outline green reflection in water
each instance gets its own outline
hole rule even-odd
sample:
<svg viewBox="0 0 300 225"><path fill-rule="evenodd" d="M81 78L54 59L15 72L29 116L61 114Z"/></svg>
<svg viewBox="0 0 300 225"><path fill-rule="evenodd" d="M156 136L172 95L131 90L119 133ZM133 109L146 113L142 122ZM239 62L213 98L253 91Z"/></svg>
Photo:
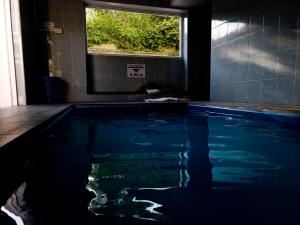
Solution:
<svg viewBox="0 0 300 225"><path fill-rule="evenodd" d="M105 215L128 216L145 219L162 221L167 219L159 211L161 205L148 199L146 200L136 196L131 190L140 191L144 188L162 189L169 188L175 188L179 186L180 181L179 160L179 152L161 152L159 153L110 153L94 155L94 159L87 189L94 192L96 197L90 201L89 210L98 215Z"/></svg>

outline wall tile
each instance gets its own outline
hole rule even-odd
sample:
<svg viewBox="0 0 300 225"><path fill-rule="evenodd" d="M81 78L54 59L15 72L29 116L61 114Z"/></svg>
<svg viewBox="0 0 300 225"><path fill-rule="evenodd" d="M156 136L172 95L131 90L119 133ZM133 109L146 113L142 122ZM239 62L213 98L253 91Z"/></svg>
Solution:
<svg viewBox="0 0 300 225"><path fill-rule="evenodd" d="M218 58L217 52L217 48L215 47L214 46L211 50L211 65L214 66L218 64L217 58Z"/></svg>
<svg viewBox="0 0 300 225"><path fill-rule="evenodd" d="M277 55L274 53L263 53L262 58L261 64L262 70L262 74L261 72L262 78L263 79L272 79L276 78L277 70Z"/></svg>
<svg viewBox="0 0 300 225"><path fill-rule="evenodd" d="M285 75L294 76L296 73L296 50L297 50L296 48L292 48L292 49L285 50L277 53L277 73L279 78L283 78Z"/></svg>
<svg viewBox="0 0 300 225"><path fill-rule="evenodd" d="M215 66L211 67L211 83L214 84L218 83L219 82L224 82L223 78L222 80L223 69L223 65L217 65L219 66Z"/></svg>
<svg viewBox="0 0 300 225"><path fill-rule="evenodd" d="M279 26L279 10L278 5L274 4L275 5L265 4L263 7L264 13L263 11L264 17L264 26L267 27L274 27L278 28Z"/></svg>
<svg viewBox="0 0 300 225"><path fill-rule="evenodd" d="M238 46L238 42L237 41L233 41L227 44L229 45L227 45L228 51L228 60L233 61L237 61L239 58Z"/></svg>
<svg viewBox="0 0 300 225"><path fill-rule="evenodd" d="M238 21L234 20L229 22L228 23L228 41L230 41L234 40L238 38L238 31L239 25Z"/></svg>
<svg viewBox="0 0 300 225"><path fill-rule="evenodd" d="M262 66L261 61L262 63L262 58L261 56L257 56L255 57L249 58L249 61L248 80L260 80L261 78L262 70Z"/></svg>
<svg viewBox="0 0 300 225"><path fill-rule="evenodd" d="M247 90L248 102L251 103L256 103L260 102L261 96L261 82L259 81L251 81L247 82Z"/></svg>
<svg viewBox="0 0 300 225"><path fill-rule="evenodd" d="M240 38L241 37L248 34L249 32L250 20L250 16L249 14L245 14L240 16L239 17L238 34Z"/></svg>
<svg viewBox="0 0 300 225"><path fill-rule="evenodd" d="M237 82L236 85L235 93L235 97L234 101L239 102L248 102L248 97L247 86L247 82Z"/></svg>
<svg viewBox="0 0 300 225"><path fill-rule="evenodd" d="M275 94L274 94L276 90L276 79L272 80L265 80L261 81L261 103L270 104L276 104L277 100Z"/></svg>
<svg viewBox="0 0 300 225"><path fill-rule="evenodd" d="M59 13L68 11L67 10L67 0L48 0L48 4L53 4L53 7L49 8L55 11L53 12L59 12ZM73 1L75 2L77 0Z"/></svg>
<svg viewBox="0 0 300 225"><path fill-rule="evenodd" d="M212 30L211 46L214 47L216 47L218 44L219 33L219 29L215 28Z"/></svg>
<svg viewBox="0 0 300 225"><path fill-rule="evenodd" d="M250 25L249 32L252 33L262 32L263 30L264 21L263 10L260 8L253 8L250 17Z"/></svg>
<svg viewBox="0 0 300 225"><path fill-rule="evenodd" d="M55 24L54 23L55 27L61 28L64 28L64 21L63 23L64 19L64 14L56 11L51 11L53 12L49 12L49 21L53 21Z"/></svg>
<svg viewBox="0 0 300 225"><path fill-rule="evenodd" d="M297 53L296 54L296 76L300 78L300 48L299 45L296 49Z"/></svg>
<svg viewBox="0 0 300 225"><path fill-rule="evenodd" d="M246 81L248 78L248 60L244 59L240 59L240 60L236 65L236 81Z"/></svg>
<svg viewBox="0 0 300 225"><path fill-rule="evenodd" d="M146 76L146 82L149 83L156 82L154 81L158 80L157 63L155 59L149 59L147 62L146 66L146 70L147 74L151 74L151 76Z"/></svg>
<svg viewBox="0 0 300 225"><path fill-rule="evenodd" d="M274 2L270 4L265 1L253 3L248 0L246 5L236 0L234 5L228 4L228 0L219 1L214 11L214 18L223 18L225 23L221 26L213 30L214 36L220 35L220 30L227 30L227 36L225 35L222 41L222 45L215 47L212 51L212 57L211 80L212 84L211 95L213 100L224 101L272 104L296 104L299 100L300 60L300 34L299 27L300 11L299 4ZM231 91L234 90L234 98ZM235 88L231 88L234 84Z"/></svg>
<svg viewBox="0 0 300 225"><path fill-rule="evenodd" d="M280 15L279 36L279 49L285 49L298 46L297 45L297 38L298 18L298 12L297 7L294 7L286 6L280 9Z"/></svg>
<svg viewBox="0 0 300 225"><path fill-rule="evenodd" d="M85 61L81 60L81 58L76 55L72 55L72 70L73 78L70 82L75 86L79 86L78 87L82 86L82 84L86 84L86 76L83 76L81 75L86 73L86 65Z"/></svg>
<svg viewBox="0 0 300 225"><path fill-rule="evenodd" d="M295 104L296 104L300 105L300 79L296 79L295 82Z"/></svg>
<svg viewBox="0 0 300 225"><path fill-rule="evenodd" d="M220 68L223 70L225 77L224 75L225 82L232 82L236 81L236 63L232 62L233 63L228 63L223 65L223 68Z"/></svg>
<svg viewBox="0 0 300 225"><path fill-rule="evenodd" d="M81 34L85 33L84 24L84 16L82 15L76 15L75 17L73 13L65 13L63 19L64 27L64 31L72 32L83 33Z"/></svg>
<svg viewBox="0 0 300 225"><path fill-rule="evenodd" d="M278 51L279 45L279 27L277 26L273 26L271 27L265 27L264 31L263 46L263 52L268 53L266 54L271 54L277 51Z"/></svg>
<svg viewBox="0 0 300 225"><path fill-rule="evenodd" d="M217 101L218 102L226 100L224 98L224 90L223 86L224 88L223 84L217 84L219 85L214 85L212 89L215 90L215 95L211 96L213 97L213 101Z"/></svg>
<svg viewBox="0 0 300 225"><path fill-rule="evenodd" d="M223 44L227 42L228 38L228 23L223 23L225 24L220 25L219 36L219 43Z"/></svg>
<svg viewBox="0 0 300 225"><path fill-rule="evenodd" d="M148 83L153 82L157 83L161 85L170 85L176 88L183 90L185 85L184 80L183 73L179 71L181 71L181 63L179 59L175 58L154 58L148 57L114 56L103 56L100 55L96 56L90 56L93 60L90 66L93 70L92 76L92 80L94 80L94 91L99 92L108 91L108 89L113 92L120 92L135 91L139 89L144 85ZM138 64L142 63L146 65L146 79L133 79L127 78L127 64Z"/></svg>
<svg viewBox="0 0 300 225"><path fill-rule="evenodd" d="M282 104L291 104L293 99L294 91L294 84L295 80L293 79L277 79L276 90L276 101L281 103Z"/></svg>
<svg viewBox="0 0 300 225"><path fill-rule="evenodd" d="M249 57L258 56L262 55L263 43L263 31L260 31L250 34L249 39Z"/></svg>
<svg viewBox="0 0 300 225"><path fill-rule="evenodd" d="M55 5L56 1L54 0L49 0L48 3L48 8L49 12L56 12L57 11L56 8L56 3Z"/></svg>
<svg viewBox="0 0 300 225"><path fill-rule="evenodd" d="M228 47L225 43L224 45L218 46L217 50L218 58L218 64L222 64L227 62L228 60Z"/></svg>
<svg viewBox="0 0 300 225"><path fill-rule="evenodd" d="M244 59L248 57L249 57L249 36L244 36L239 39L238 40L238 49L239 55L237 56L241 59Z"/></svg>
<svg viewBox="0 0 300 225"><path fill-rule="evenodd" d="M236 86L235 83L225 83L224 86L224 94L223 92L224 97L224 101L227 102L231 102L233 98L234 100L235 96L235 90Z"/></svg>
<svg viewBox="0 0 300 225"><path fill-rule="evenodd" d="M210 90L210 100L213 101L217 101L217 97L218 91L217 85L211 85L210 88L211 92Z"/></svg>
<svg viewBox="0 0 300 225"><path fill-rule="evenodd" d="M86 43L85 34L80 33L76 32L71 32L72 38L71 37L71 42L72 54L77 56L78 57L85 57L86 55Z"/></svg>
<svg viewBox="0 0 300 225"><path fill-rule="evenodd" d="M296 28L292 28L290 27L286 24L282 24L279 31L279 42L278 44L279 50L285 49L298 46L297 45L297 32Z"/></svg>
<svg viewBox="0 0 300 225"><path fill-rule="evenodd" d="M125 91L126 84L125 86L124 83L126 82L123 76L124 73L126 73L122 66L122 59L118 57L114 57L116 58L112 61L112 69L111 73L112 85L112 91L119 92Z"/></svg>
<svg viewBox="0 0 300 225"><path fill-rule="evenodd" d="M214 45L216 46L221 44L220 38L218 37L220 37L219 32L220 34L220 25L219 25L215 27L214 27L212 31L212 37L213 47Z"/></svg>
<svg viewBox="0 0 300 225"><path fill-rule="evenodd" d="M83 0L64 0L66 3L67 8L70 13L79 15L83 14L83 10L84 8L83 4Z"/></svg>

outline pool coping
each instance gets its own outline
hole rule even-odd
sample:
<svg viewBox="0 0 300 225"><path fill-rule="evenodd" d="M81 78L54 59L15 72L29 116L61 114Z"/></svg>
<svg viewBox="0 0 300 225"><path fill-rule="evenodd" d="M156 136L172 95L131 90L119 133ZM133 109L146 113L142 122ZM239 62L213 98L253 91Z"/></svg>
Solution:
<svg viewBox="0 0 300 225"><path fill-rule="evenodd" d="M212 102L191 101L190 100L189 105L198 105L215 108L221 108L231 110L243 111L247 111L255 113L266 113L282 115L299 115L300 117L300 105L269 105L259 104L239 103L232 103Z"/></svg>
<svg viewBox="0 0 300 225"><path fill-rule="evenodd" d="M25 131L17 135L7 142L0 146L0 153L4 152L7 150L12 150L17 151L19 146L26 146L28 145L40 137L42 134L68 114L75 108L73 104L68 104L56 113L55 113L41 121L35 125L34 125Z"/></svg>
<svg viewBox="0 0 300 225"><path fill-rule="evenodd" d="M194 108L198 108L202 110L204 112L213 112L222 114L226 116L236 116L243 117L243 116L248 118L262 120L278 122L283 123L287 125L292 125L292 124L296 125L300 124L300 115L298 114L290 114L281 112L263 111L256 110L254 109L242 108L236 109L238 108L222 107L215 106L196 104L190 104L189 107Z"/></svg>

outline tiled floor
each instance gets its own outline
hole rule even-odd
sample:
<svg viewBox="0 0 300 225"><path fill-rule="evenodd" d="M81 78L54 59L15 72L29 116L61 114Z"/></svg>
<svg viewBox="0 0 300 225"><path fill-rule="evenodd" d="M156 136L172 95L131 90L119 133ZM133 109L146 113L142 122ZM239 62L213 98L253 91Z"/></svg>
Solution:
<svg viewBox="0 0 300 225"><path fill-rule="evenodd" d="M58 113L70 106L66 104L64 105L46 105L24 106L12 107L0 108L0 148L8 143L18 137L47 120L54 116Z"/></svg>

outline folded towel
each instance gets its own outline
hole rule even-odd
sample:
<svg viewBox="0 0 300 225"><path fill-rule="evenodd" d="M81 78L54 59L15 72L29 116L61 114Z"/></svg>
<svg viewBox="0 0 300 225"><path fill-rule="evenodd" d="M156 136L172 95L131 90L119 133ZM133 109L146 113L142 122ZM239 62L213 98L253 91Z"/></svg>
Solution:
<svg viewBox="0 0 300 225"><path fill-rule="evenodd" d="M150 94L155 94L160 93L160 90L158 89L148 89L146 90L147 94L152 95Z"/></svg>
<svg viewBox="0 0 300 225"><path fill-rule="evenodd" d="M162 102L171 100L172 101L177 101L178 99L179 98L169 97L161 97L163 98L149 99L145 99L146 102Z"/></svg>

